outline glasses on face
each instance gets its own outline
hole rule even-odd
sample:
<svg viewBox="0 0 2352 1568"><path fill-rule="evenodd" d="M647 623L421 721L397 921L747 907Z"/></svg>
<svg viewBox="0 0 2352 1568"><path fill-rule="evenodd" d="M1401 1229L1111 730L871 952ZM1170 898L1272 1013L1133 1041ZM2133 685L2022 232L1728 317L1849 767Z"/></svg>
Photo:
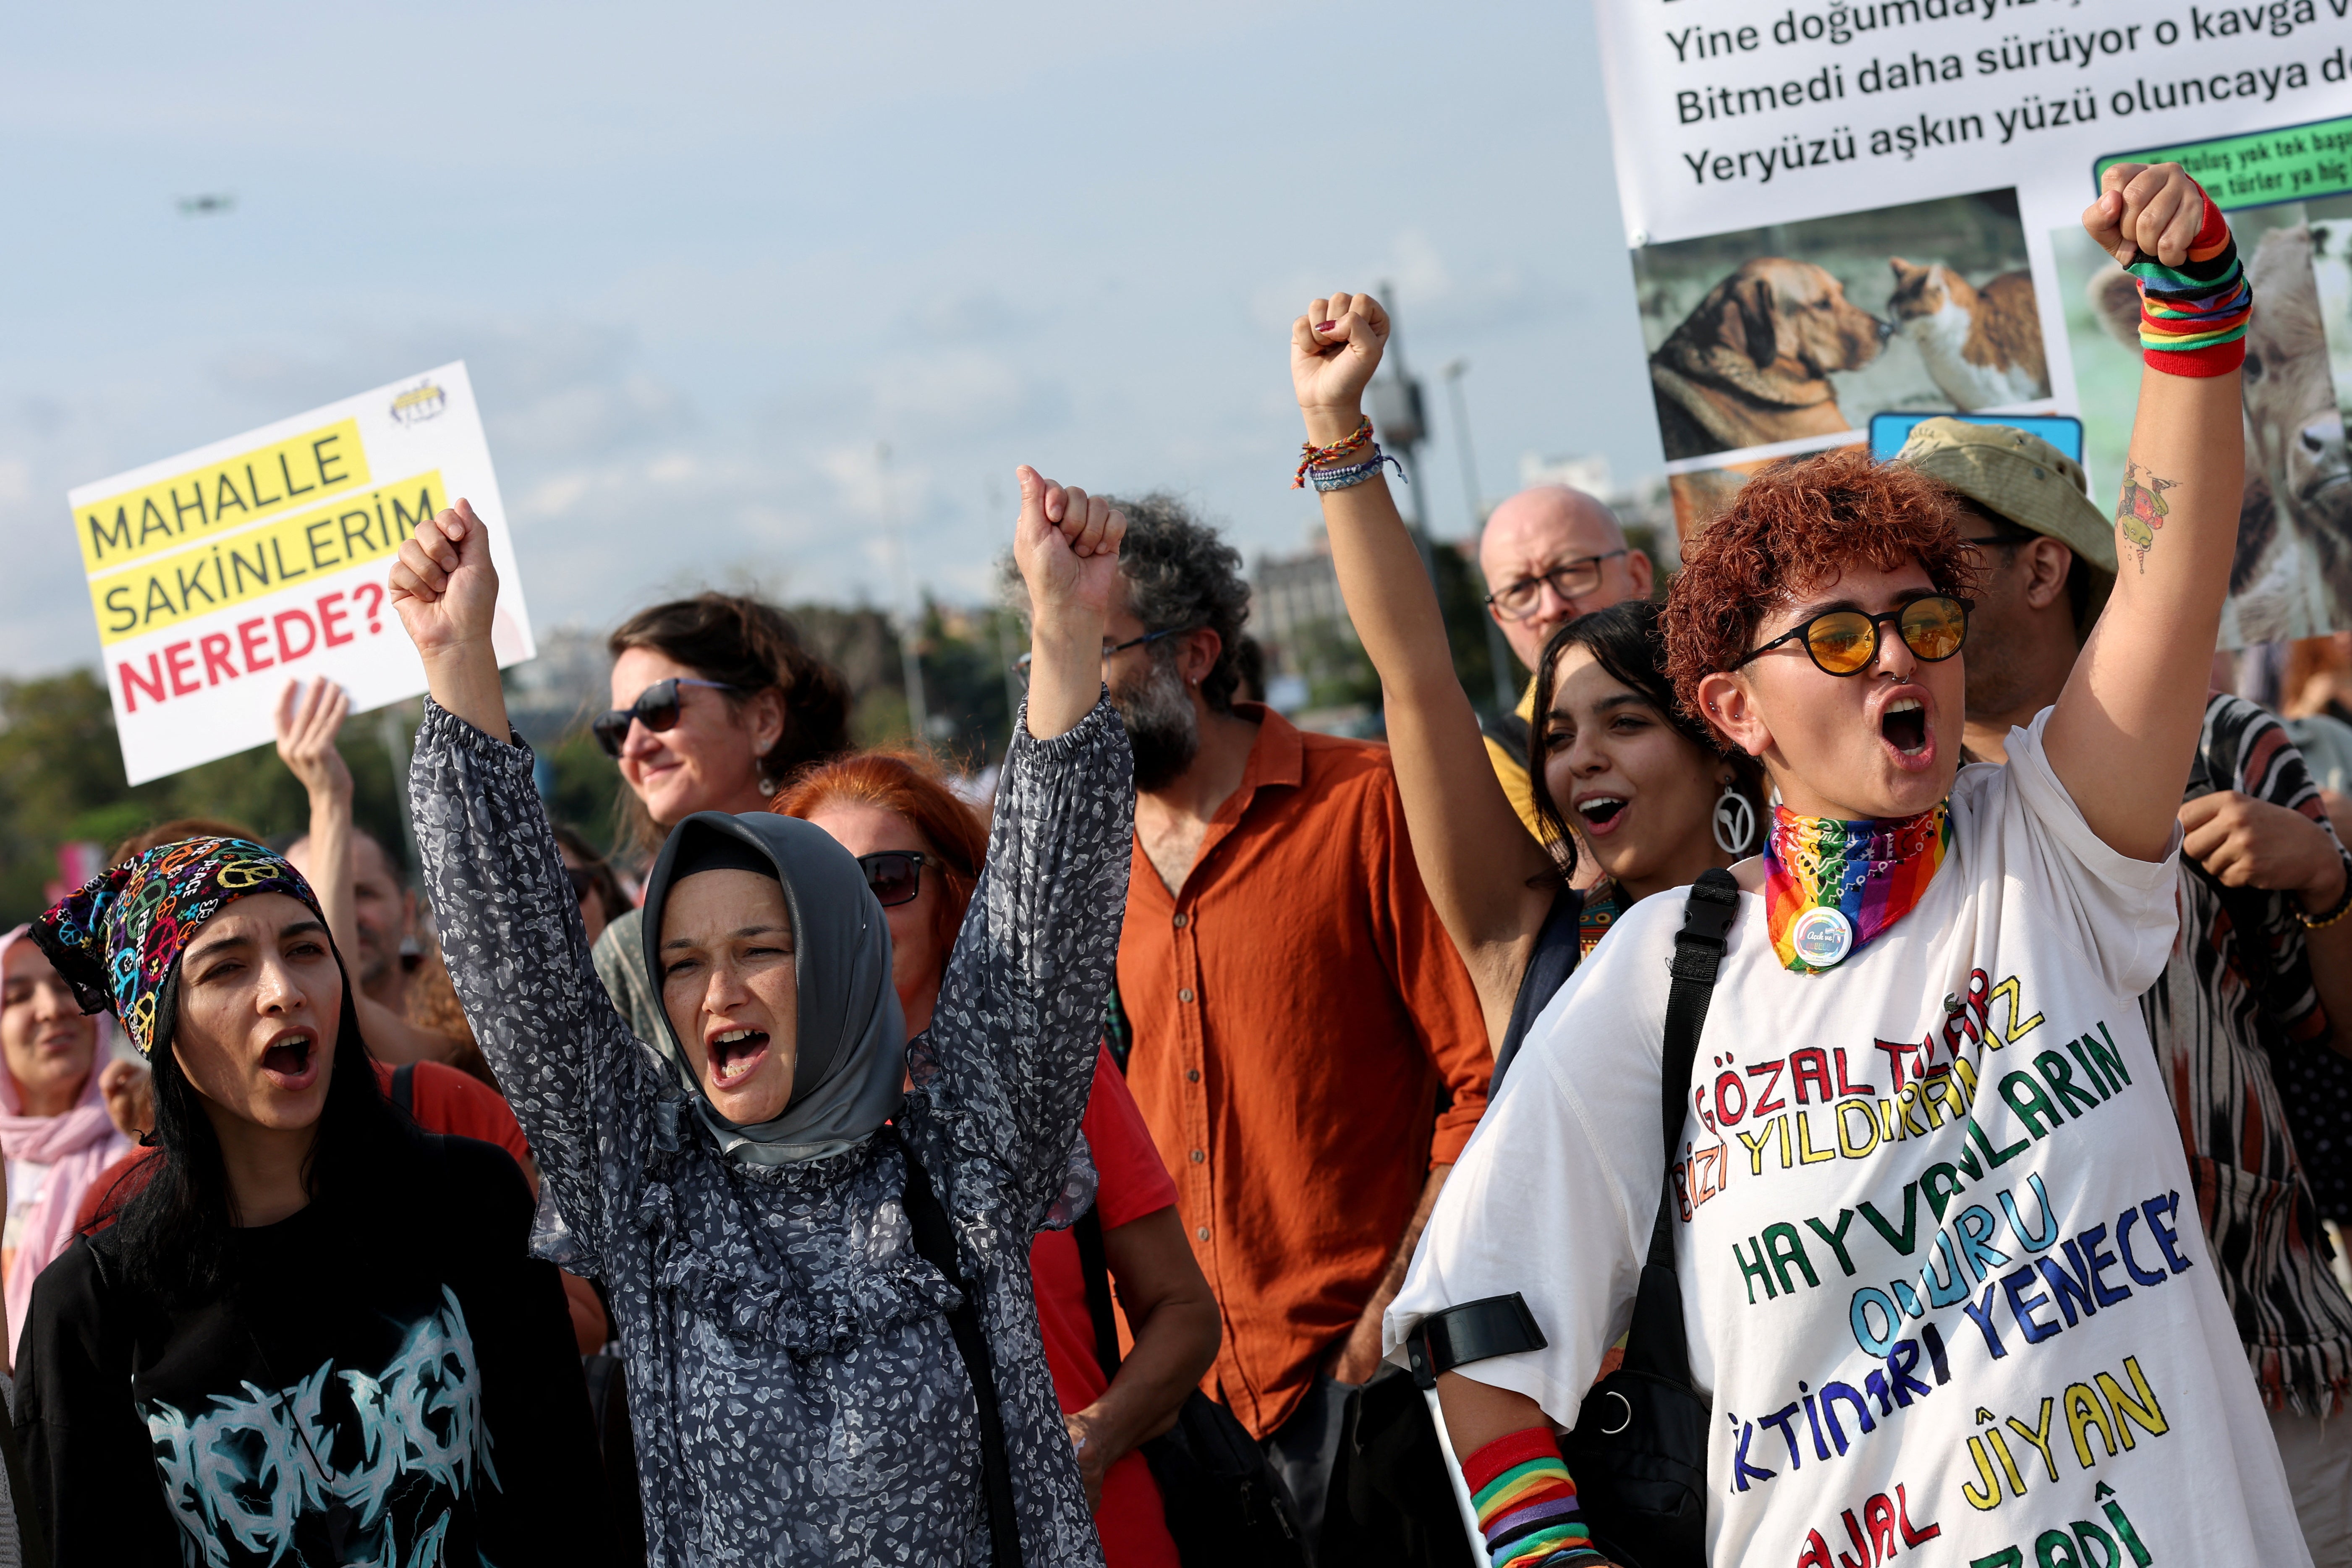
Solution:
<svg viewBox="0 0 2352 1568"><path fill-rule="evenodd" d="M1132 648L1152 644L1165 638L1184 633L1198 628L1190 626L1181 626L1147 633L1125 642L1114 643L1108 639L1104 641L1101 651L1102 661L1106 664L1118 653ZM1014 659L1013 666L1025 685L1029 677L1033 655L1025 651Z"/></svg>
<svg viewBox="0 0 2352 1568"><path fill-rule="evenodd" d="M1859 674L1872 664L1879 653L1880 624L1892 623L1906 647L1922 662L1943 662L1959 652L1966 638L1968 606L1950 596L1934 595L1913 601L1896 610L1876 615L1855 610L1835 610L1815 615L1801 625L1755 649L1733 667L1739 668L1785 643L1801 640L1815 665L1826 674L1842 677Z"/></svg>
<svg viewBox="0 0 2352 1568"><path fill-rule="evenodd" d="M742 689L728 684L680 676L657 682L644 689L630 707L609 709L592 722L591 728L603 749L614 759L621 757L633 719L655 734L668 731L679 722L683 704L678 688L689 686L732 692Z"/></svg>
<svg viewBox="0 0 2352 1568"><path fill-rule="evenodd" d="M2042 535L2027 530L2003 530L1988 535L1970 537L1963 536L1958 542L1973 550L1999 548L2011 553L2004 559L2013 559L2015 550L2040 538Z"/></svg>
<svg viewBox="0 0 2352 1568"><path fill-rule="evenodd" d="M883 852L857 857L857 862L879 904L886 908L910 903L920 894L920 870L929 857L917 852Z"/></svg>
<svg viewBox="0 0 2352 1568"><path fill-rule="evenodd" d="M1511 619L1525 619L1535 612L1540 604L1540 589L1547 585L1564 601L1571 602L1594 591L1600 585L1603 563L1628 555L1630 549L1622 548L1603 554L1560 562L1537 576L1522 577L1486 597L1486 602Z"/></svg>

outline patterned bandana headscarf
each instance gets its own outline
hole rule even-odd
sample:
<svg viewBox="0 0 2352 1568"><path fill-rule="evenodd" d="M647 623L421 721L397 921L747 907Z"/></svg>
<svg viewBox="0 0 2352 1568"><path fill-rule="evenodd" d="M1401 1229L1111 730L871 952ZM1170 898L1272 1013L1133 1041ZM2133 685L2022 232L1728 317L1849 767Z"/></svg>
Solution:
<svg viewBox="0 0 2352 1568"><path fill-rule="evenodd" d="M157 1019L184 948L198 929L231 901L258 894L284 893L318 913L319 902L304 878L279 854L249 841L201 836L158 847L90 881L34 922L32 935L60 975L71 985L86 1014L112 1009L142 1058L150 1058L169 1028L159 1030Z"/></svg>
<svg viewBox="0 0 2352 1568"><path fill-rule="evenodd" d="M1764 849L1768 930L1777 956L1787 969L1802 974L1832 968L1898 921L1920 902L1951 845L1954 834L1947 802L1917 815L1902 819L1846 821L1802 816L1775 806L1774 823Z"/></svg>

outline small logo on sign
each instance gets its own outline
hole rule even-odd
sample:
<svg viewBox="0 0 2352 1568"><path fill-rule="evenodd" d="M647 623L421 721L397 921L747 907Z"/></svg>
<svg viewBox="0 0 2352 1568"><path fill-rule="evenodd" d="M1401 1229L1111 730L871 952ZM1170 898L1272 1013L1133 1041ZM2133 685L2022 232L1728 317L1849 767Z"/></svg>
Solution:
<svg viewBox="0 0 2352 1568"><path fill-rule="evenodd" d="M1812 968L1827 968L1839 963L1851 952L1854 939L1852 925L1840 910L1818 906L1807 911L1797 919L1793 931L1793 945L1796 955Z"/></svg>
<svg viewBox="0 0 2352 1568"><path fill-rule="evenodd" d="M446 392L436 383L427 381L396 394L390 407L390 414L396 422L412 426L435 418L444 413L447 405Z"/></svg>

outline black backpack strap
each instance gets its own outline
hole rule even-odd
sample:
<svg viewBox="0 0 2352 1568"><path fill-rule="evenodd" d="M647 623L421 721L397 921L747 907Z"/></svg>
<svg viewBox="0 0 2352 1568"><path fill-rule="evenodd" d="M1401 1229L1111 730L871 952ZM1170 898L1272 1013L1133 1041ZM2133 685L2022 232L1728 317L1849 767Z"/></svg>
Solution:
<svg viewBox="0 0 2352 1568"><path fill-rule="evenodd" d="M1707 1013L1730 927L1738 912L1739 891L1733 874L1718 867L1702 873L1687 896L1685 923L1676 936L1670 968L1673 977L1664 1023L1661 1093L1664 1160L1671 1166L1687 1112L1685 1102L1698 1041Z"/></svg>
<svg viewBox="0 0 2352 1568"><path fill-rule="evenodd" d="M1534 1021L1578 966L1581 955L1580 929L1583 898L1577 889L1561 887L1540 929L1517 995L1505 1036L1497 1048L1488 1087L1488 1100L1491 1103Z"/></svg>
<svg viewBox="0 0 2352 1568"><path fill-rule="evenodd" d="M1070 1228L1078 1250L1087 1305L1095 1339L1097 1358L1106 1377L1115 1377L1121 1363L1105 1244L1098 1207L1090 1207Z"/></svg>
<svg viewBox="0 0 2352 1568"><path fill-rule="evenodd" d="M936 1266L959 1292L961 1303L947 1313L951 1334L975 1395L982 1449L982 1479L994 1568L1020 1568L1023 1559L1001 1408L988 1343L981 1323L974 1293L961 1271L950 1222L911 1145L900 1140L907 1173L903 1200L917 1252Z"/></svg>
<svg viewBox="0 0 2352 1568"><path fill-rule="evenodd" d="M396 1067L392 1076L389 1095L392 1102L404 1115L414 1119L414 1091L415 1063L404 1063Z"/></svg>
<svg viewBox="0 0 2352 1568"><path fill-rule="evenodd" d="M1531 739L1531 727L1528 720L1511 711L1481 717L1478 724L1483 736L1503 748L1507 755L1523 766L1528 757Z"/></svg>

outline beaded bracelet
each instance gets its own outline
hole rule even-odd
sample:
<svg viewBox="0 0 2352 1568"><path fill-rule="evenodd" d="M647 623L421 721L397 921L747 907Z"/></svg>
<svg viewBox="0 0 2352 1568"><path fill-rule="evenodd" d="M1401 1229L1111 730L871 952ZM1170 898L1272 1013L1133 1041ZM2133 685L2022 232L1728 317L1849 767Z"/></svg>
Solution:
<svg viewBox="0 0 2352 1568"><path fill-rule="evenodd" d="M1321 447L1307 443L1302 443L1302 458L1295 473L1292 488L1304 488L1308 470L1312 467L1331 463L1370 445L1374 428L1369 415L1361 418L1357 430L1343 441Z"/></svg>
<svg viewBox="0 0 2352 1568"><path fill-rule="evenodd" d="M2306 930L2315 931L2327 928L2343 920L2348 913L2352 913L2352 857L2347 857L2346 887L2334 906L2324 914L2315 916L2296 911L2297 918Z"/></svg>
<svg viewBox="0 0 2352 1568"><path fill-rule="evenodd" d="M1381 474L1384 465L1394 465L1401 480L1409 483L1402 461L1381 452L1376 445L1370 460L1338 469L1318 469L1308 475L1318 493L1328 493L1362 484Z"/></svg>

